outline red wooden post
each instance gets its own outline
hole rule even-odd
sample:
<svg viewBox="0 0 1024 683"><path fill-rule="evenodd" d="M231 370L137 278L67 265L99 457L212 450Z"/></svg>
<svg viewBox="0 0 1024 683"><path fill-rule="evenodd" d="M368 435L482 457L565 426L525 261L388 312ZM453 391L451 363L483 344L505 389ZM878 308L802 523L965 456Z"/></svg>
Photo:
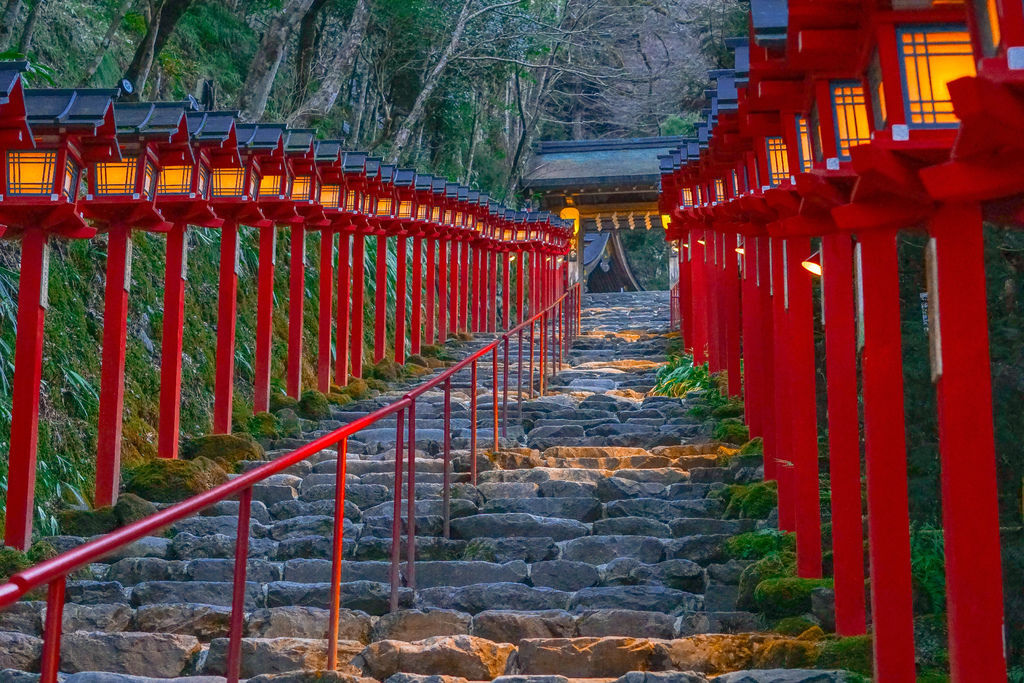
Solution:
<svg viewBox="0 0 1024 683"><path fill-rule="evenodd" d="M447 290L448 298L447 318L448 322L447 336L455 334L458 330L458 323L461 295L461 282L463 275L463 271L461 267L461 242L454 238L449 242L448 261L450 271L448 281L450 285Z"/></svg>
<svg viewBox="0 0 1024 683"><path fill-rule="evenodd" d="M490 282L489 293L487 298L490 311L489 324L488 331L492 333L497 332L498 306L498 255L496 250L492 248L490 251Z"/></svg>
<svg viewBox="0 0 1024 683"><path fill-rule="evenodd" d="M432 345L436 343L435 330L437 329L436 322L436 308L435 271L437 267L436 250L436 240L432 237L428 237L424 243L426 252L425 275L425 303L426 309L424 313L425 330L424 328L425 343Z"/></svg>
<svg viewBox="0 0 1024 683"><path fill-rule="evenodd" d="M291 225L289 280L289 334L287 351L288 355L286 385L288 395L297 398L301 395L302 356L305 290L305 227L299 223Z"/></svg>
<svg viewBox="0 0 1024 683"><path fill-rule="evenodd" d="M845 636L865 633L866 629L862 514L855 317L853 295L852 244L849 234L831 233L822 237L822 281L824 301L829 438L830 475L836 616L836 632Z"/></svg>
<svg viewBox="0 0 1024 683"><path fill-rule="evenodd" d="M349 367L350 284L351 273L350 262L351 234L348 230L342 230L339 234L339 249L337 275L338 300L336 326L336 345L335 380L339 386L346 386L348 381Z"/></svg>
<svg viewBox="0 0 1024 683"><path fill-rule="evenodd" d="M761 418L763 426L764 466L766 479L778 479L777 457L777 438L779 433L775 397L775 373L776 353L774 341L774 309L771 282L772 275L771 250L771 239L760 235L757 239L757 293L758 325L754 343L760 343L759 354L762 360L761 382L763 387L761 395Z"/></svg>
<svg viewBox="0 0 1024 683"><path fill-rule="evenodd" d="M744 253L739 260L742 265L741 284L742 293L741 302L741 328L743 359L743 382L744 414L751 438L763 435L762 421L760 416L762 359L759 355L761 348L758 337L759 331L757 325L759 315L757 292L757 254L756 239L748 237L744 239Z"/></svg>
<svg viewBox="0 0 1024 683"><path fill-rule="evenodd" d="M725 309L726 349L726 364L728 375L728 395L735 397L741 397L743 380L741 368L741 314L740 287L738 267L737 240L735 234L722 235L725 239L724 298L727 304Z"/></svg>
<svg viewBox="0 0 1024 683"><path fill-rule="evenodd" d="M506 251L502 251L502 275L501 298L502 304L501 306L503 323L501 328L506 331L510 329L511 316L510 305L511 298L509 293L511 280L510 273L510 254Z"/></svg>
<svg viewBox="0 0 1024 683"><path fill-rule="evenodd" d="M774 390L775 414L775 472L778 486L779 528L788 531L796 531L796 506L793 491L794 467L792 463L793 423L790 366L789 317L786 308L784 281L784 239L770 239L771 259L772 307L773 328L772 332L775 374Z"/></svg>
<svg viewBox="0 0 1024 683"><path fill-rule="evenodd" d="M910 681L915 678L915 662L910 555L903 377L896 230L877 230L860 234L860 279L863 338L862 365L870 554L871 600L874 640L874 670L877 680Z"/></svg>
<svg viewBox="0 0 1024 683"><path fill-rule="evenodd" d="M706 270L704 266L704 260L706 256L706 246L700 243L703 239L703 230L693 230L690 235L692 294L692 352L695 366L708 362L707 311L707 305Z"/></svg>
<svg viewBox="0 0 1024 683"><path fill-rule="evenodd" d="M98 421L95 501L97 506L111 505L116 501L119 488L121 435L122 431L125 356L128 296L131 283L131 231L127 226L112 226L108 235L108 248L106 273L100 398Z"/></svg>
<svg viewBox="0 0 1024 683"><path fill-rule="evenodd" d="M157 451L158 457L172 459L177 458L180 426L181 366L182 355L186 272L186 224L177 224L168 232L165 255L165 282L164 287L159 406L160 410Z"/></svg>
<svg viewBox="0 0 1024 683"><path fill-rule="evenodd" d="M437 272L436 276L437 288L437 333L435 342L442 345L447 341L448 332L449 295L456 289L450 285L455 279L454 270L450 278L448 274L448 238L442 235L438 242Z"/></svg>
<svg viewBox="0 0 1024 683"><path fill-rule="evenodd" d="M374 329L374 363L380 362L386 356L386 312L387 308L386 287L387 264L386 260L387 248L387 235L378 233L376 242L375 292Z"/></svg>
<svg viewBox="0 0 1024 683"><path fill-rule="evenodd" d="M472 250L470 255L471 267L469 291L471 292L471 310L469 314L470 318L470 331L475 333L481 331L480 322L480 307L483 298L480 294L481 276L481 249L476 245L472 245Z"/></svg>
<svg viewBox="0 0 1024 683"><path fill-rule="evenodd" d="M357 232L353 235L352 258L352 286L350 355L351 359L351 374L357 378L362 378L364 321L365 263L365 235L361 232Z"/></svg>
<svg viewBox="0 0 1024 683"><path fill-rule="evenodd" d="M323 393L329 393L331 386L331 354L333 306L334 280L333 262L334 256L334 231L329 228L324 228L321 233L319 274L318 272L319 286L318 354L318 389Z"/></svg>
<svg viewBox="0 0 1024 683"><path fill-rule="evenodd" d="M407 238L404 234L398 236L396 245L397 255L397 269L396 292L394 354L395 363L404 364L405 360L406 328L407 269Z"/></svg>
<svg viewBox="0 0 1024 683"><path fill-rule="evenodd" d="M461 262L460 267L460 274L461 278L459 304L458 331L468 331L469 295L469 268L470 246L468 241L462 239L460 258Z"/></svg>
<svg viewBox="0 0 1024 683"><path fill-rule="evenodd" d="M689 238L679 239L679 284L678 289L680 325L680 332L682 336L684 348L693 348L692 279L692 266L690 256L693 252L684 244Z"/></svg>
<svg viewBox="0 0 1024 683"><path fill-rule="evenodd" d="M515 255L516 269L516 314L517 326L523 323L524 319L524 289L526 252L521 250Z"/></svg>
<svg viewBox="0 0 1024 683"><path fill-rule="evenodd" d="M9 468L4 545L26 551L31 543L35 485L42 356L44 337L44 319L47 306L48 278L48 234L41 230L25 230L21 240L21 261L19 282L17 331L13 385Z"/></svg>
<svg viewBox="0 0 1024 683"><path fill-rule="evenodd" d="M724 344L722 325L723 318L722 314L724 305L722 293L721 251L720 236L716 231L708 231L705 238L706 242L705 250L707 255L705 266L707 271L708 297L709 362L711 372L718 372L724 369L722 349Z"/></svg>
<svg viewBox="0 0 1024 683"><path fill-rule="evenodd" d="M257 280L257 302L254 371L254 412L265 412L269 410L269 402L273 324L274 282L276 258L276 241L277 229L273 224L259 229L259 262Z"/></svg>
<svg viewBox="0 0 1024 683"><path fill-rule="evenodd" d="M421 236L417 235L413 240L412 271L412 291L411 302L412 306L411 321L411 337L410 346L412 354L419 354L421 349L422 305L423 278L422 273L422 253L423 241Z"/></svg>
<svg viewBox="0 0 1024 683"><path fill-rule="evenodd" d="M937 382L940 451L942 466L942 498L951 676L953 680L1006 681L1003 597L991 390L983 231L980 210L976 204L942 205L927 226L934 242L929 264L932 277L929 300L934 372Z"/></svg>
<svg viewBox="0 0 1024 683"><path fill-rule="evenodd" d="M237 301L238 271L238 224L232 221L226 221L221 229L217 342L214 413L213 418L213 433L231 433Z"/></svg>
<svg viewBox="0 0 1024 683"><path fill-rule="evenodd" d="M820 578L822 573L821 526L817 432L813 297L811 274L800 265L810 253L810 241L808 237L794 237L786 241L787 274L790 360L789 366L792 425L792 455L795 465L794 493L796 500L797 563L798 574L805 578Z"/></svg>

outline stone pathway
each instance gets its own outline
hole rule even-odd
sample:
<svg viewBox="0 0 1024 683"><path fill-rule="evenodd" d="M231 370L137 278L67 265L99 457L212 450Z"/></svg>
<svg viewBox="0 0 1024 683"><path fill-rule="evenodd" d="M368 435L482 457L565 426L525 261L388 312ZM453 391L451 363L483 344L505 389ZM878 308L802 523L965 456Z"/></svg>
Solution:
<svg viewBox="0 0 1024 683"><path fill-rule="evenodd" d="M417 408L417 539L416 588L402 587L399 611L388 613L388 577L394 473L394 418L350 440L339 658L344 675L278 673L321 670L325 660L335 454L325 451L255 489L242 675L254 681L352 680L355 676L402 683L436 675L476 680L547 683L575 679L700 682L718 674L719 683L846 680L836 672L763 670L784 664L795 639L763 633L755 615L734 609L741 563L725 559L722 543L728 536L754 528L754 521L721 519L721 503L707 494L728 482L758 473L718 466L717 444L708 443L683 400L645 396L665 355L668 301L666 292L587 296L582 335L567 354L568 364L547 386L549 395L522 403L522 426L511 426L497 457L480 456L478 486L469 484L467 373L457 381L452 408L455 446L450 538L443 537L441 433L442 394L426 395ZM196 681L223 681L237 503L222 503L201 516L176 524L165 537L148 538L69 582L61 660L67 683L142 681L137 676ZM0 682L34 681L36 676L15 672L38 670L43 602L22 602L0 618ZM389 399L381 397L339 410L306 438L363 415ZM491 397L482 393L478 418L480 451L491 443ZM490 361L480 364L479 388L491 387ZM84 539L57 536L58 548L73 547ZM280 443L274 456L302 441ZM510 418L519 414L511 392Z"/></svg>

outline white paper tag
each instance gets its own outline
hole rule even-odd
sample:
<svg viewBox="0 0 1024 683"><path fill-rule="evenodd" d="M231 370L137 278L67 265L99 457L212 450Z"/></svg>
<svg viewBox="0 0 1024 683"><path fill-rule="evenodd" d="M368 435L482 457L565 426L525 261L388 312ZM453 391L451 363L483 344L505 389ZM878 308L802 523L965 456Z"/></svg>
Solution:
<svg viewBox="0 0 1024 683"><path fill-rule="evenodd" d="M863 275L862 245L858 242L854 248L854 271L856 290L857 322L857 350L862 351L865 345L864 314L865 307L864 302Z"/></svg>
<svg viewBox="0 0 1024 683"><path fill-rule="evenodd" d="M188 239L187 232L184 232L182 240L181 263L181 278L184 282L188 280Z"/></svg>
<svg viewBox="0 0 1024 683"><path fill-rule="evenodd" d="M40 288L39 307L45 311L49 308L48 297L49 273L50 255L50 250L49 243L47 238L43 245L42 258Z"/></svg>
<svg viewBox="0 0 1024 683"><path fill-rule="evenodd" d="M929 337L929 348L931 364L931 378L933 383L937 382L943 375L941 326L940 321L941 314L938 281L937 244L935 238L929 238L925 253L925 267L927 287L926 298L922 297L926 312L926 327Z"/></svg>
<svg viewBox="0 0 1024 683"><path fill-rule="evenodd" d="M125 292L130 292L131 288L132 267L133 245L133 241L131 233L129 232L126 237L126 244L123 287Z"/></svg>

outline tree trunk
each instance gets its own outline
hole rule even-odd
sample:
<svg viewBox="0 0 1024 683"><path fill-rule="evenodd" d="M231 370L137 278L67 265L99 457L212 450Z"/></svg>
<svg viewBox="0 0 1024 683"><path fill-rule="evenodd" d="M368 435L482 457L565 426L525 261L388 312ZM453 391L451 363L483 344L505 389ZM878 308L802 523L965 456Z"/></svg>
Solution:
<svg viewBox="0 0 1024 683"><path fill-rule="evenodd" d="M6 6L0 26L0 51L4 51L8 48L13 36L14 27L16 26L22 3L22 0L8 0Z"/></svg>
<svg viewBox="0 0 1024 683"><path fill-rule="evenodd" d="M320 33L317 24L318 15L328 0L315 0L302 19L299 32L299 38L298 63L296 69L296 85L295 90L297 98L303 98L312 76L312 68Z"/></svg>
<svg viewBox="0 0 1024 683"><path fill-rule="evenodd" d="M97 55L93 62L81 80L81 85L84 86L89 83L101 65L104 58L115 35L128 11L135 2L135 0L122 0L115 12L108 27L106 34L100 43Z"/></svg>
<svg viewBox="0 0 1024 683"><path fill-rule="evenodd" d="M354 123L351 135L351 141L353 146L358 146L361 138L362 125L368 93L368 85L369 79L368 74L363 76L361 86L361 93L356 108L354 116ZM358 75L358 61L356 67L356 72Z"/></svg>
<svg viewBox="0 0 1024 683"><path fill-rule="evenodd" d="M478 106L478 96L475 90L472 95L473 113L473 120L471 129L470 144L468 152L468 157L466 169L465 182L468 186L473 183L472 176L475 156L479 139L479 125L480 112Z"/></svg>
<svg viewBox="0 0 1024 683"><path fill-rule="evenodd" d="M289 125L299 126L307 124L311 118L326 116L334 106L342 90L348 82L369 22L370 16L367 0L357 0L353 13L343 37L337 44L326 71L317 91L309 95L298 105L288 121Z"/></svg>
<svg viewBox="0 0 1024 683"><path fill-rule="evenodd" d="M152 13L145 36L139 45L128 68L125 73L124 78L131 82L134 87L134 94L136 98L140 97L153 62L155 55L155 45L160 26L165 0L159 0Z"/></svg>
<svg viewBox="0 0 1024 683"><path fill-rule="evenodd" d="M33 35L39 14L45 4L46 0L37 0L31 11L26 22L21 38L19 50L22 54L27 54L31 47Z"/></svg>
<svg viewBox="0 0 1024 683"><path fill-rule="evenodd" d="M258 121L265 113L267 102L290 37L312 4L313 0L287 0L282 8L272 19L252 60L239 99L240 116L243 121Z"/></svg>

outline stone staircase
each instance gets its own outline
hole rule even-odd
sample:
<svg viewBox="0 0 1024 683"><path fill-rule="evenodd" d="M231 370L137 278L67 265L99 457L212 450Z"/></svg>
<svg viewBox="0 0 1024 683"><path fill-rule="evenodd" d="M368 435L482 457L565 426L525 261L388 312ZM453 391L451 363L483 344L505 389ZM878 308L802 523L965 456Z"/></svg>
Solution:
<svg viewBox="0 0 1024 683"><path fill-rule="evenodd" d="M466 679L545 683L576 679L701 682L715 676L723 683L846 680L840 672L782 670L803 645L793 638L763 633L755 615L734 609L742 563L725 558L723 540L754 527L754 521L721 519L722 504L708 494L729 482L760 478L757 470L719 466L718 444L708 443L683 400L647 396L667 346L667 293L588 296L582 335L567 354L567 368L548 382L546 397L525 399L520 409L510 389L509 429L499 454L483 455L492 438L490 361L479 365L478 485L469 482L469 372L457 378L452 404L453 464L449 538L444 536L442 435L443 395L433 391L417 403L416 586L402 585L398 611L388 612L395 431L394 417L356 435L349 443L338 673L324 673L336 454L325 451L254 488L242 676L256 683L372 679L396 683ZM224 680L237 503L225 502L90 567L68 582L61 667L67 683ZM0 682L35 681L39 662L44 602L25 601L0 615ZM391 400L385 396L340 410L304 438L333 429ZM82 538L51 538L59 550L81 544ZM480 339L461 346L462 354L487 342ZM278 455L303 441L277 443Z"/></svg>

